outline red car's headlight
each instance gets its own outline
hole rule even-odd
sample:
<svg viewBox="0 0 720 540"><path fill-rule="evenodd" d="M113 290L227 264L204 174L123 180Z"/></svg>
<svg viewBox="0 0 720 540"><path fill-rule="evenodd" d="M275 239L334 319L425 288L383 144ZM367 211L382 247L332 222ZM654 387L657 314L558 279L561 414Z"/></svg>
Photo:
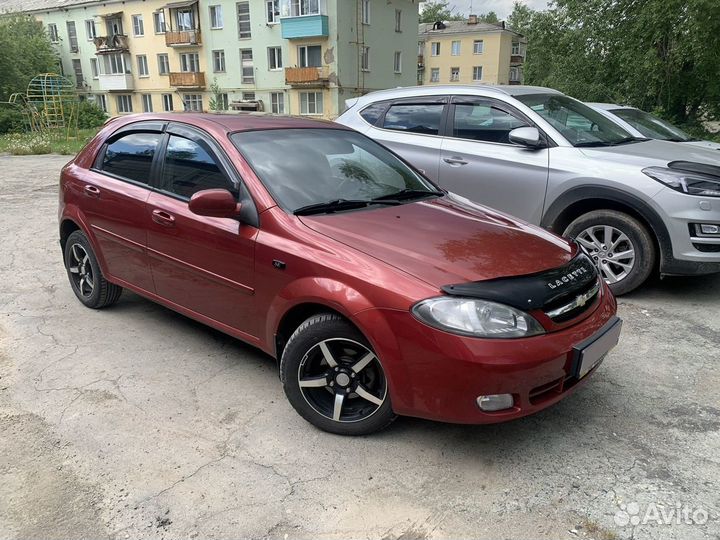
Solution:
<svg viewBox="0 0 720 540"><path fill-rule="evenodd" d="M514 308L506 305L479 299L444 296L424 300L413 306L412 312L416 318L433 327L453 333L467 336L489 338L514 338L534 336L545 332L541 325L530 315Z"/></svg>

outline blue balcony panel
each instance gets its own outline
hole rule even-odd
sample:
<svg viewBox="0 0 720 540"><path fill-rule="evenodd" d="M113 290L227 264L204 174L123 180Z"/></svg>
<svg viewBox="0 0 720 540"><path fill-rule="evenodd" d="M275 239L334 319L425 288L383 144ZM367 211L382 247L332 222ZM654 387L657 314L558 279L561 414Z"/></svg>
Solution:
<svg viewBox="0 0 720 540"><path fill-rule="evenodd" d="M328 15L308 15L310 16L286 17L281 19L281 24L282 38L287 39L296 39L316 37L326 37L329 35L328 30Z"/></svg>

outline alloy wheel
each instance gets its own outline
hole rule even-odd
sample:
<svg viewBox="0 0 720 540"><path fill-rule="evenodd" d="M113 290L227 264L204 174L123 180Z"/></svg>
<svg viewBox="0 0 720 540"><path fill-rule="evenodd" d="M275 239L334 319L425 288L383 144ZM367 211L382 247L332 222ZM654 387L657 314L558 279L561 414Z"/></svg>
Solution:
<svg viewBox="0 0 720 540"><path fill-rule="evenodd" d="M81 244L76 243L71 246L70 253L70 259L68 262L68 268L73 282L82 296L87 298L91 296L94 290L95 282L89 257L87 252Z"/></svg>
<svg viewBox="0 0 720 540"><path fill-rule="evenodd" d="M387 398L387 384L382 366L373 352L361 343L345 338L331 338L317 343L306 352L298 370L298 383L305 401L318 413L327 418L337 422L355 422L367 419L378 411Z"/></svg>
<svg viewBox="0 0 720 540"><path fill-rule="evenodd" d="M636 257L634 246L626 234L617 228L607 225L597 225L585 229L576 236L576 240L585 248L597 266L606 282L610 284L616 283L627 277L635 265Z"/></svg>

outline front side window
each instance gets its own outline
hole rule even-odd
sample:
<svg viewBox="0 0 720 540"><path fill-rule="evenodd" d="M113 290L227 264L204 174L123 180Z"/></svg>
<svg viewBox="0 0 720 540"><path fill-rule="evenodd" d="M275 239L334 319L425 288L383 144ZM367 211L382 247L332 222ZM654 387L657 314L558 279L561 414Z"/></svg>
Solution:
<svg viewBox="0 0 720 540"><path fill-rule="evenodd" d="M301 114L306 115L323 115L323 96L322 92L301 92L300 95Z"/></svg>
<svg viewBox="0 0 720 540"><path fill-rule="evenodd" d="M439 132L441 119L444 107L444 104L408 104L398 103L390 106L385 116L383 126L386 129L433 135L437 135Z"/></svg>
<svg viewBox="0 0 720 540"><path fill-rule="evenodd" d="M156 133L133 133L121 137L108 145L105 151L101 167L103 171L116 176L149 185L153 158L157 150L161 135Z"/></svg>
<svg viewBox="0 0 720 540"><path fill-rule="evenodd" d="M223 28L223 24L222 5L214 5L209 7L210 19L212 29L219 29Z"/></svg>
<svg viewBox="0 0 720 540"><path fill-rule="evenodd" d="M173 135L171 135L168 141L163 170L162 190L188 199L196 192L208 189L227 189L237 197L238 189L225 175L209 147L205 143L201 143Z"/></svg>
<svg viewBox="0 0 720 540"><path fill-rule="evenodd" d="M135 37L139 37L144 36L144 26L143 19L142 15L132 15L132 20L133 34Z"/></svg>
<svg viewBox="0 0 720 540"><path fill-rule="evenodd" d="M231 140L249 163L279 205L287 211L292 212L304 206L329 201L334 199L365 200L393 194L405 189L411 189L432 192L434 188L384 147L358 133L347 130L325 129L288 129L284 130L264 130L240 132L231 136Z"/></svg>
<svg viewBox="0 0 720 540"><path fill-rule="evenodd" d="M238 30L240 39L244 39L251 38L250 6L248 1L237 2L237 8Z"/></svg>
<svg viewBox="0 0 720 540"><path fill-rule="evenodd" d="M580 147L606 146L636 142L636 138L602 114L582 103L566 96L558 94L528 94L515 96L516 99L523 103L548 122L566 138L573 146Z"/></svg>
<svg viewBox="0 0 720 540"><path fill-rule="evenodd" d="M314 45L312 46L299 46L298 51L299 67L321 67L322 63L321 45Z"/></svg>
<svg viewBox="0 0 720 540"><path fill-rule="evenodd" d="M642 135L649 138L679 142L685 142L693 140L693 137L670 123L642 110L634 109L615 109L610 112L623 120L639 131Z"/></svg>
<svg viewBox="0 0 720 540"><path fill-rule="evenodd" d="M480 101L471 103L458 103L454 104L453 125L453 137L488 142L510 144L509 133L516 128L529 125L524 120L488 101Z"/></svg>
<svg viewBox="0 0 720 540"><path fill-rule="evenodd" d="M243 84L254 84L254 69L253 54L251 49L240 49L241 65L241 80Z"/></svg>

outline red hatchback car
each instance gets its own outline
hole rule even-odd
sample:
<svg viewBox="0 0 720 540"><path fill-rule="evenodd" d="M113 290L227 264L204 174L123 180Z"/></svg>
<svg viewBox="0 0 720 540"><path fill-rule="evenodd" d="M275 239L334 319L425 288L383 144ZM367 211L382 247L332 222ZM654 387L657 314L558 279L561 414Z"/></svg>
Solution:
<svg viewBox="0 0 720 540"><path fill-rule="evenodd" d="M129 116L111 121L62 171L59 216L64 261L74 294L88 307L101 308L118 301L123 287L249 343L277 358L286 397L302 417L323 430L355 436L384 428L399 414L460 423L496 423L534 413L562 399L581 385L618 340L621 325L613 296L579 246L541 229L438 189L419 172L380 144L338 124L284 117L178 114Z"/></svg>

